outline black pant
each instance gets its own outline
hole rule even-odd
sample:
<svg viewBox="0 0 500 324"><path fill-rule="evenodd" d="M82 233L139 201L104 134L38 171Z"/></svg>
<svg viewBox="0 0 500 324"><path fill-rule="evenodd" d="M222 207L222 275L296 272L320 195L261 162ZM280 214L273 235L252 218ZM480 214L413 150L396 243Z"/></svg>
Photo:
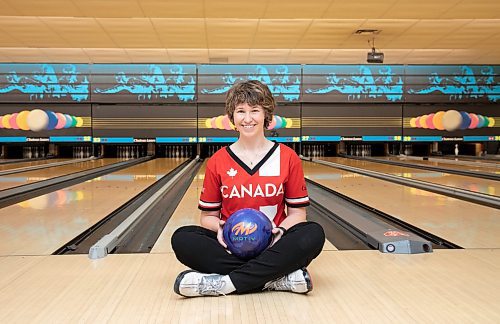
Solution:
<svg viewBox="0 0 500 324"><path fill-rule="evenodd" d="M215 232L198 226L185 226L176 230L172 237L172 247L179 261L190 268L203 273L215 273L225 275L229 275L238 293L244 293L261 290L267 282L278 278L306 266L320 254L325 240L325 235L321 226L313 222L303 222L293 226L287 232L276 244L267 249L254 259L244 261L229 253L218 243Z"/></svg>

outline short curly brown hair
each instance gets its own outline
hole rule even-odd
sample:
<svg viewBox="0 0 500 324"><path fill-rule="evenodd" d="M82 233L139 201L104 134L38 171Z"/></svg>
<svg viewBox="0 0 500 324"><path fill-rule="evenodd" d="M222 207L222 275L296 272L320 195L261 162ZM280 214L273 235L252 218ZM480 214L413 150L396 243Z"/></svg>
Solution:
<svg viewBox="0 0 500 324"><path fill-rule="evenodd" d="M276 104L273 96L268 86L261 82L256 80L250 80L244 82L236 83L227 93L225 105L225 112L228 116L230 121L234 124L234 112L237 106L245 103L252 107L256 106L260 106L264 109L265 115L264 127L266 130L272 121L273 114Z"/></svg>

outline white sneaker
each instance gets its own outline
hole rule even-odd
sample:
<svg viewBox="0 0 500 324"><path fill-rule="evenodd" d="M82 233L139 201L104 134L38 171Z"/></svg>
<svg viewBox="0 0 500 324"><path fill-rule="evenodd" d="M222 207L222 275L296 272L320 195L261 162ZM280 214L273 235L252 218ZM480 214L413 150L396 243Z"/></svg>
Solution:
<svg viewBox="0 0 500 324"><path fill-rule="evenodd" d="M212 296L216 296L225 295L222 293L222 289L226 283L222 279L223 276L218 274L206 274L191 270L187 270L180 273L176 279L174 285L174 291L178 294L185 297Z"/></svg>
<svg viewBox="0 0 500 324"><path fill-rule="evenodd" d="M290 291L296 293L300 293L305 294L313 289L312 281L310 276L306 268L302 268L291 273L287 275L277 279L269 282L264 286L264 290L286 291Z"/></svg>

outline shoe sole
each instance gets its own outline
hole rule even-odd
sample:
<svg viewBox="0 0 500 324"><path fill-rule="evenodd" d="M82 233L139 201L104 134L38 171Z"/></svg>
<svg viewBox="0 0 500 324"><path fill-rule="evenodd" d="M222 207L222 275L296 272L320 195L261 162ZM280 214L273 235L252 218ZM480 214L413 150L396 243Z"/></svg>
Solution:
<svg viewBox="0 0 500 324"><path fill-rule="evenodd" d="M303 268L303 273L306 283L307 287L307 291L303 293L306 294L311 291L313 290L313 285L311 277L308 272L307 269Z"/></svg>
<svg viewBox="0 0 500 324"><path fill-rule="evenodd" d="M180 284L185 275L192 272L196 272L193 270L186 270L182 272L177 276L177 277L174 284L174 292L179 295L186 297L188 297L183 295L180 292Z"/></svg>

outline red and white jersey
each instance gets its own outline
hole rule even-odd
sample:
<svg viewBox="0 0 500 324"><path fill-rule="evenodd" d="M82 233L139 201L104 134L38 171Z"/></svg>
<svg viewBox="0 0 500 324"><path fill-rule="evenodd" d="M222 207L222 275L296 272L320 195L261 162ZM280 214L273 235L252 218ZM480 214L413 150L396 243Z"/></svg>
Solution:
<svg viewBox="0 0 500 324"><path fill-rule="evenodd" d="M286 218L285 209L285 204L290 207L303 207L309 205L309 200L302 167L301 161L295 152L285 145L276 143L273 147L252 170L236 156L229 147L224 147L218 151L208 160L205 175L203 187L199 203L199 209L207 211L220 210L222 219L225 220L235 212L243 208L251 208L259 210L268 216L271 221L277 226Z"/></svg>

